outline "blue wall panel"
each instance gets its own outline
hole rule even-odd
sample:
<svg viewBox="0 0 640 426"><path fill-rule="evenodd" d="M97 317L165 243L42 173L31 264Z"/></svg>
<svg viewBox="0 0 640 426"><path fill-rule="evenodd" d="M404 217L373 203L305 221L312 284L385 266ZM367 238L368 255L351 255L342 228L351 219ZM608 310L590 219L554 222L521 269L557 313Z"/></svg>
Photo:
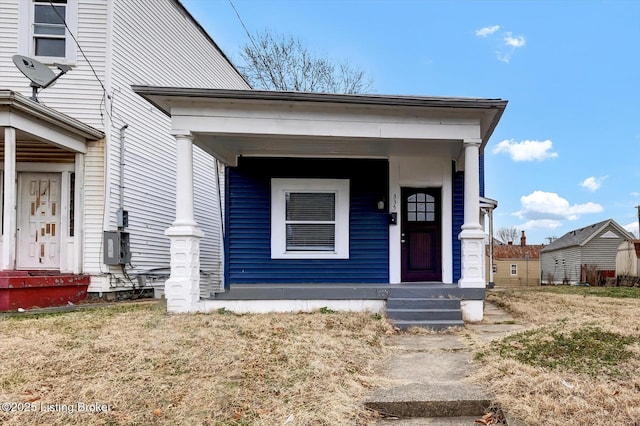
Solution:
<svg viewBox="0 0 640 426"><path fill-rule="evenodd" d="M387 213L376 210L376 200L388 194L388 160L285 159L275 158L241 158L237 167L229 169L228 177L226 247L226 259L225 272L227 284L252 283L388 283L389 235ZM270 232L271 178L325 178L350 180L350 259L309 260L305 259L270 259Z"/></svg>
<svg viewBox="0 0 640 426"><path fill-rule="evenodd" d="M453 218L452 219L452 259L453 283L457 283L461 276L461 261L462 257L461 248L461 242L458 238L464 223L464 172L456 171L455 161L452 166L453 172L453 186L452 209Z"/></svg>
<svg viewBox="0 0 640 426"><path fill-rule="evenodd" d="M485 180L484 167L485 169L484 153L480 153L479 160L479 183L480 185L479 194L481 197L485 197Z"/></svg>

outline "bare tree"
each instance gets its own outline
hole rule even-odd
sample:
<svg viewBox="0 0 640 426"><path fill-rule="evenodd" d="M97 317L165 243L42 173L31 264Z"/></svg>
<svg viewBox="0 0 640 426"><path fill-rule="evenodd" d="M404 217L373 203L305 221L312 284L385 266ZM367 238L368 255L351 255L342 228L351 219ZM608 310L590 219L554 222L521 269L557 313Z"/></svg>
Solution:
<svg viewBox="0 0 640 426"><path fill-rule="evenodd" d="M505 244L511 242L514 244L519 244L519 231L514 227L504 227L497 230L496 235L499 240Z"/></svg>
<svg viewBox="0 0 640 426"><path fill-rule="evenodd" d="M241 47L241 56L244 62L239 68L241 73L254 88L258 89L282 91L318 92L351 94L364 93L371 90L372 82L365 72L347 63L336 64L330 59L312 54L299 39L292 36L275 34L269 30L265 30L250 37L250 42Z"/></svg>

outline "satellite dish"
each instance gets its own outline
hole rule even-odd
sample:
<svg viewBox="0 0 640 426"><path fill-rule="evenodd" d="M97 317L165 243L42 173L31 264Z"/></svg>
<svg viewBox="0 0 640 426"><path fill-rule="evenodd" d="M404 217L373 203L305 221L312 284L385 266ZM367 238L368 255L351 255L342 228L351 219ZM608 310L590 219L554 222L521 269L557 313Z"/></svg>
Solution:
<svg viewBox="0 0 640 426"><path fill-rule="evenodd" d="M47 66L34 59L20 55L14 55L12 58L15 65L31 82L31 86L33 89L32 99L38 103L37 94L38 89L44 89L50 86L59 78L71 69L71 67L67 65L55 63L54 64L61 72L57 75Z"/></svg>

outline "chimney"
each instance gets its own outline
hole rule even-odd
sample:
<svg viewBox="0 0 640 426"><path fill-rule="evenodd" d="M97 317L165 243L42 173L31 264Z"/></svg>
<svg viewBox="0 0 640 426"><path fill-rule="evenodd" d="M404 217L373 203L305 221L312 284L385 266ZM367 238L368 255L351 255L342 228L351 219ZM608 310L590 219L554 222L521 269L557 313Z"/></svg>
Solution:
<svg viewBox="0 0 640 426"><path fill-rule="evenodd" d="M523 247L527 246L526 245L526 239L525 232L523 229L521 232L520 245Z"/></svg>

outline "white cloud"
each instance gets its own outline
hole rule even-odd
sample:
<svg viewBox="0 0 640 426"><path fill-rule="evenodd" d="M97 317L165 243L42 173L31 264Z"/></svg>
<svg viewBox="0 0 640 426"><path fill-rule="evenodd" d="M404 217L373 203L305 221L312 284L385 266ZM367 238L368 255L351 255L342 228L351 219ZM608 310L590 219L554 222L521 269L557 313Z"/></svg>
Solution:
<svg viewBox="0 0 640 426"><path fill-rule="evenodd" d="M489 35L493 34L499 30L501 26L497 25L495 25L491 26L485 27L475 31L476 36L482 37L486 37Z"/></svg>
<svg viewBox="0 0 640 426"><path fill-rule="evenodd" d="M636 191L630 193L630 195L634 197L638 197L640 196L640 192L634 192Z"/></svg>
<svg viewBox="0 0 640 426"><path fill-rule="evenodd" d="M554 193L539 191L534 191L532 194L520 197L521 209L514 214L520 218L535 222L548 227L551 226L557 227L555 222L560 222L566 220L577 220L582 214L598 213L604 210L600 204L590 202L582 204L575 204L571 205L567 200Z"/></svg>
<svg viewBox="0 0 640 426"><path fill-rule="evenodd" d="M496 56L499 61L506 63L510 63L510 59L511 55L509 54L506 55L504 54L500 51L496 51Z"/></svg>
<svg viewBox="0 0 640 426"><path fill-rule="evenodd" d="M559 155L555 152L551 151L553 145L551 140L540 141L530 140L526 140L519 142L512 139L510 140L504 140L499 143L493 148L492 153L497 154L503 152L508 153L513 161L519 162L526 161L542 161L550 158L554 158Z"/></svg>
<svg viewBox="0 0 640 426"><path fill-rule="evenodd" d="M592 176L587 178L579 184L583 187L593 192L594 192L599 189L602 185L602 182L609 176L604 176L597 178Z"/></svg>
<svg viewBox="0 0 640 426"><path fill-rule="evenodd" d="M636 220L635 222L633 222L623 226L623 228L629 232L634 234L636 237L640 237L639 224Z"/></svg>
<svg viewBox="0 0 640 426"><path fill-rule="evenodd" d="M512 32L504 31L498 33L501 28L499 24L491 26L484 27L475 31L476 37L486 38L492 41L496 49L495 52L497 59L505 63L509 63L516 50L525 46L527 41L523 35L518 35L514 36Z"/></svg>
<svg viewBox="0 0 640 426"><path fill-rule="evenodd" d="M521 36L513 37L511 33L507 32L503 40L506 46L509 46L515 49L515 48L519 48L525 46L526 42L524 36Z"/></svg>

